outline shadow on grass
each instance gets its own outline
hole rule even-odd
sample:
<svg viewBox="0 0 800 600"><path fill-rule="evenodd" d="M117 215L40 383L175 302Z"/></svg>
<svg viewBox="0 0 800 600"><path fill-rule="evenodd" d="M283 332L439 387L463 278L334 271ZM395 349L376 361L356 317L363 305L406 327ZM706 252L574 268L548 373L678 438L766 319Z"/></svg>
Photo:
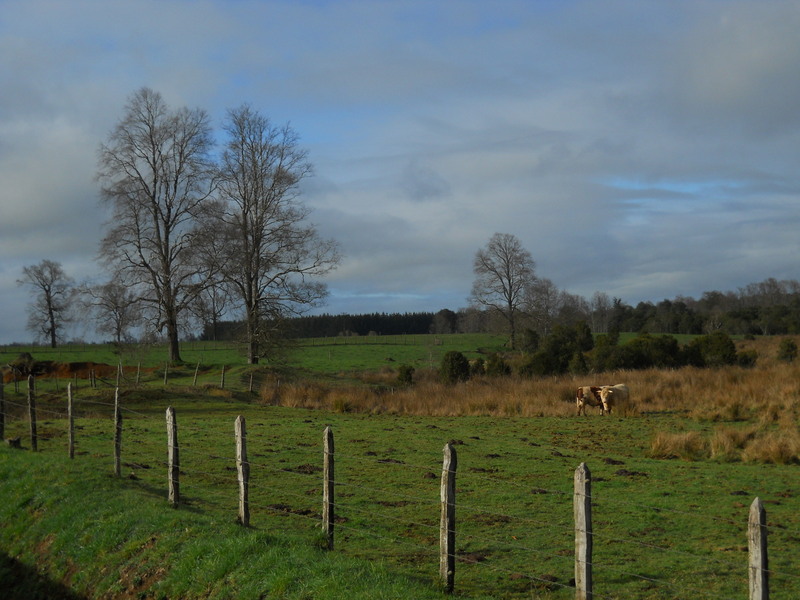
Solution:
<svg viewBox="0 0 800 600"><path fill-rule="evenodd" d="M87 600L83 597L62 584L43 577L35 569L20 562L0 552L0 589L5 600Z"/></svg>

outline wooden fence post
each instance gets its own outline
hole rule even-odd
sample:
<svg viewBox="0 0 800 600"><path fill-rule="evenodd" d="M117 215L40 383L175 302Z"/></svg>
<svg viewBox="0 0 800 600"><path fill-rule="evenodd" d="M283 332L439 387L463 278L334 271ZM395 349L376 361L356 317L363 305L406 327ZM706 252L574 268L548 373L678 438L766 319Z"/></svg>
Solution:
<svg viewBox="0 0 800 600"><path fill-rule="evenodd" d="M137 371L135 383L136 387L138 387L140 383L141 366L141 362L137 362Z"/></svg>
<svg viewBox="0 0 800 600"><path fill-rule="evenodd" d="M164 373L163 382L164 386L166 386L168 381L168 363L165 363Z"/></svg>
<svg viewBox="0 0 800 600"><path fill-rule="evenodd" d="M455 520L456 501L455 497L456 487L457 453L452 444L448 442L444 447L443 452L444 456L440 490L441 506L440 531L440 579L445 589L449 593L454 590L456 541Z"/></svg>
<svg viewBox="0 0 800 600"><path fill-rule="evenodd" d="M249 527L250 512L249 509L249 479L250 467L247 456L246 441L246 425L245 418L241 415L236 418L235 424L236 446L236 457L239 487L239 505L238 520L244 527Z"/></svg>
<svg viewBox="0 0 800 600"><path fill-rule="evenodd" d="M749 565L749 582L750 600L769 600L769 595L767 535L766 512L760 500L757 496L750 506L748 525Z"/></svg>
<svg viewBox="0 0 800 600"><path fill-rule="evenodd" d="M73 406L72 383L67 385L68 413L68 455L70 459L74 459L74 421Z"/></svg>
<svg viewBox="0 0 800 600"><path fill-rule="evenodd" d="M179 486L179 473L180 467L176 417L174 408L170 406L166 411L166 417L168 440L168 500L173 507L177 507L180 499Z"/></svg>
<svg viewBox="0 0 800 600"><path fill-rule="evenodd" d="M581 463L574 473L574 493L573 502L575 529L575 572L576 600L591 600L593 596L592 567L592 528L591 505L591 474L585 463Z"/></svg>
<svg viewBox="0 0 800 600"><path fill-rule="evenodd" d="M324 463L323 466L323 496L322 525L327 543L327 549L331 551L334 547L335 489L334 437L331 427L327 426L324 431L323 442Z"/></svg>
<svg viewBox="0 0 800 600"><path fill-rule="evenodd" d="M28 376L28 406L29 410L30 432L31 447L32 451L38 451L38 444L35 397L35 380L32 374Z"/></svg>
<svg viewBox="0 0 800 600"><path fill-rule="evenodd" d="M118 478L121 474L121 449L122 427L122 414L120 409L119 396L119 389L118 386L115 390L114 407L114 420L115 424L114 445L114 473Z"/></svg>
<svg viewBox="0 0 800 600"><path fill-rule="evenodd" d="M195 369L193 381L193 387L196 387L197 383L198 374L199 370L200 362L198 361Z"/></svg>
<svg viewBox="0 0 800 600"><path fill-rule="evenodd" d="M225 365L222 366L221 380L220 384L220 388L223 389L225 388Z"/></svg>

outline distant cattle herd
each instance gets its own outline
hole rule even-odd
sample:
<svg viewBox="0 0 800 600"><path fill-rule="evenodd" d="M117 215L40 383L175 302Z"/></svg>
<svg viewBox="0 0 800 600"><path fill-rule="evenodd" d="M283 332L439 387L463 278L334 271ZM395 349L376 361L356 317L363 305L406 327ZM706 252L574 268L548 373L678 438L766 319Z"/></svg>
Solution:
<svg viewBox="0 0 800 600"><path fill-rule="evenodd" d="M582 386L577 388L576 397L576 402L578 415L586 415L586 406L596 407L600 407L601 415L611 414L614 407L627 402L629 398L629 392L628 387L624 384L614 384L616 385L594 386Z"/></svg>

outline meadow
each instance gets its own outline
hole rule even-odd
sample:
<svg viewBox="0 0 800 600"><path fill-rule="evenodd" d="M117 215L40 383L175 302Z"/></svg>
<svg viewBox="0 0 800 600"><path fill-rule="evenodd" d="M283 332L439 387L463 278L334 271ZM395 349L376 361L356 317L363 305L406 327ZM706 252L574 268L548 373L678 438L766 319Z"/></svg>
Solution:
<svg viewBox="0 0 800 600"><path fill-rule="evenodd" d="M297 370L266 371L244 365L235 348L184 347L185 365L172 366L165 385L159 356L140 359L150 370L137 389L126 372L120 394L124 417L122 478L112 476L113 381L103 381L96 390L79 381L75 393L77 449L75 459L67 459L64 382L42 380L38 391L39 453L1 448L0 546L9 557L0 568L0 580L28 581L28 592L66 585L76 597L173 598L445 598L438 585L439 478L444 444L451 441L458 453L456 598L572 598L573 566L572 479L582 461L592 470L596 598L747 598L747 519L750 502L758 495L768 513L772 599L800 597L797 553L800 531L798 488L800 366L776 360L777 339L737 342L760 353L756 368L653 370L536 380L480 377L452 387L439 383L430 368L450 348L476 356L502 348L501 338L422 337L418 339L345 339L308 341L294 351ZM336 549L321 550L322 430L330 424L336 439ZM578 384L623 382L631 386L633 402L610 416L575 416L574 391ZM237 489L232 424L238 414L246 417L251 468L251 528L236 524ZM164 411L171 404L178 414L183 501L175 511L166 503L166 442ZM19 436L27 447L26 388L6 383L6 437ZM85 362L92 351L62 349L58 359L36 350L35 358ZM400 386L395 371L401 363L416 368L413 386ZM228 371L224 390L219 383L222 364ZM21 569L39 574L26 579ZM199 363L203 373L193 385Z"/></svg>

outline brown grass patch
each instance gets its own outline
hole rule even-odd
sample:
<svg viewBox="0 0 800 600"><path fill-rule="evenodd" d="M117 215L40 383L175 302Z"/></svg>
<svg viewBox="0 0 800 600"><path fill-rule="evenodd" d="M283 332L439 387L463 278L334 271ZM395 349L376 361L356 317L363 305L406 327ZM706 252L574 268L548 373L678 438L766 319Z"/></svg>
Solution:
<svg viewBox="0 0 800 600"><path fill-rule="evenodd" d="M697 460L701 460L709 457L709 444L699 432L694 432L676 433L671 433L659 432L653 439L649 455L654 458L670 459Z"/></svg>
<svg viewBox="0 0 800 600"><path fill-rule="evenodd" d="M780 430L767 432L753 439L742 451L742 460L746 462L756 462L782 464L800 463L800 434L797 430L789 431L781 428Z"/></svg>

